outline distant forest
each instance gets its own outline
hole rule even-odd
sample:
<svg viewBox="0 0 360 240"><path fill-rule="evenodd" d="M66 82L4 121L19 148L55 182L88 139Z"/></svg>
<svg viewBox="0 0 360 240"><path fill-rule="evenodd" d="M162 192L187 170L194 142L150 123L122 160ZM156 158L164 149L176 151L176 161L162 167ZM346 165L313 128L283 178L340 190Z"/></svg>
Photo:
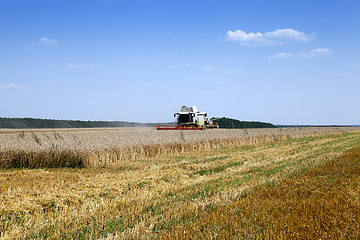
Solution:
<svg viewBox="0 0 360 240"><path fill-rule="evenodd" d="M68 120L57 120L45 119L23 118L0 118L0 128L24 129L29 128L95 128L101 128L124 127L155 127L159 125L164 126L164 125L173 126L176 124L174 123L139 123L135 122L115 121L90 121ZM261 122L255 122L241 121L234 119L228 118L222 117L224 118L217 118L212 120L218 124L220 128L272 128L276 127L273 124Z"/></svg>
<svg viewBox="0 0 360 240"><path fill-rule="evenodd" d="M14 128L18 129L33 128L98 128L102 127L106 128L117 127L155 127L161 123L142 123L119 121L90 121L68 120L55 120L45 119L23 118L0 118L0 128ZM172 123L168 123L169 126Z"/></svg>
<svg viewBox="0 0 360 240"><path fill-rule="evenodd" d="M212 119L214 123L215 122L218 123L219 127L222 128L273 128L277 127L270 123L251 121L241 121L234 119L222 117L223 118L216 118Z"/></svg>

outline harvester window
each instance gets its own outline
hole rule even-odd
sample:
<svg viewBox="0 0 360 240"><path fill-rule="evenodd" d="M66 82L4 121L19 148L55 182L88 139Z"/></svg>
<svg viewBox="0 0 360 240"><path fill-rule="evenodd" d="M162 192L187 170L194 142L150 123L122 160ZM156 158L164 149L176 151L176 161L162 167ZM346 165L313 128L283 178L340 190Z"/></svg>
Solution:
<svg viewBox="0 0 360 240"><path fill-rule="evenodd" d="M191 114L179 114L179 123L186 123L191 122L193 121L192 116Z"/></svg>

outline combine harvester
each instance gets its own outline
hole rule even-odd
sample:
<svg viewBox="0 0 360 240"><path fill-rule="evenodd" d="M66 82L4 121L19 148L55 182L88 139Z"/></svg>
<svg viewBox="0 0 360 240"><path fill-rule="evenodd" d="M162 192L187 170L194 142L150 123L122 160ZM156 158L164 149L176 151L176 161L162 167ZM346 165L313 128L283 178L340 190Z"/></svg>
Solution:
<svg viewBox="0 0 360 240"><path fill-rule="evenodd" d="M177 117L177 125L174 127L162 127L158 126L156 130L202 130L214 128L219 128L218 124L213 122L207 118L207 113L205 112L200 112L198 111L196 106L189 107L183 106L182 106L180 112L176 112L173 117Z"/></svg>

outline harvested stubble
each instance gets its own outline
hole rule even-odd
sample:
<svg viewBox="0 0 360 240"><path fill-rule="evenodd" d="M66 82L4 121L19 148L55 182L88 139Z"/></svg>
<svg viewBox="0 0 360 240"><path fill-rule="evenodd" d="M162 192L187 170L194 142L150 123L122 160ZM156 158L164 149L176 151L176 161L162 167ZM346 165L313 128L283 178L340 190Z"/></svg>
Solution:
<svg viewBox="0 0 360 240"><path fill-rule="evenodd" d="M241 238L274 238L278 236L289 239L294 237L286 232L287 228L281 224L283 219L291 217L310 204L306 195L310 189L314 201L320 199L326 192L321 190L317 196L318 186L330 186L338 166L334 165L333 172L324 173L320 179L330 181L317 181L315 176L304 182L301 176L312 169L333 159L341 159L342 154L360 145L360 133L346 133L340 134L254 143L250 145L228 146L173 155L163 155L153 158L125 160L121 168L110 168L4 170L0 170L0 237L6 239L16 238L63 239L95 239L99 238L132 239L164 239ZM346 204L343 209L336 208L340 215L349 216L354 220L358 220L358 213L352 208L357 206L359 193L357 169L354 165L360 162L353 161L348 167L356 169L349 175L338 175L340 179L347 179L354 184L348 185L345 180L342 194L345 199L332 195L323 200L344 201L349 207L352 203L351 211L346 211ZM348 228L348 236L358 237L357 232L352 230L357 222L341 221L340 227ZM326 210L317 224L328 224L334 213ZM293 225L312 222L298 216L291 220ZM297 233L308 238L306 227ZM249 218L241 218L242 209L249 210L243 214ZM264 229L269 222L274 228ZM286 183L295 178L294 185ZM321 228L318 234L328 233ZM300 205L299 211L290 212ZM286 202L288 196L295 201ZM322 205L313 205L314 209L318 209ZM296 192L290 192L292 185ZM345 157L344 163L351 161ZM287 209L291 214L285 215ZM334 194L338 191L329 191ZM311 187L313 179L315 184ZM297 200L301 202L296 206ZM276 195L278 190L281 194Z"/></svg>
<svg viewBox="0 0 360 240"><path fill-rule="evenodd" d="M178 225L165 230L162 236L167 239L206 239L214 237L220 239L230 239L235 237L242 239L360 239L360 147L348 153L319 166L311 168L295 177L277 182L270 186L257 186L249 193L245 193L237 200L231 204L212 206L211 208L199 209L196 213L196 217L185 215Z"/></svg>
<svg viewBox="0 0 360 240"><path fill-rule="evenodd" d="M158 131L149 128L135 129L97 129L73 130L69 129L47 130L22 130L0 131L0 168L76 167L102 167L107 166L122 167L125 161L130 159L149 158L166 154L178 154L183 152L215 149L224 146L253 144L283 139L305 137L331 133L359 131L359 128L346 127L342 128L314 128L289 128L267 129L248 129L244 130L234 129L217 129L205 131Z"/></svg>

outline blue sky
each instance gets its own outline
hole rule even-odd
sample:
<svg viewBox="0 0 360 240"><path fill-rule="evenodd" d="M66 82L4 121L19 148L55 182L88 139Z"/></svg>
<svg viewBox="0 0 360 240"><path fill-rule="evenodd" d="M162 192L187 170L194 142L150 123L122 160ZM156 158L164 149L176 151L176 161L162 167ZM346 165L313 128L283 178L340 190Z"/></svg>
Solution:
<svg viewBox="0 0 360 240"><path fill-rule="evenodd" d="M210 116L223 116L244 120L270 122L276 124L360 124L360 26L360 0L324 1L232 1L194 0L172 1L158 0L150 1L128 0L76 1L70 0L54 1L0 0L0 117L25 117L82 120L112 120L146 122L173 121L173 113L180 110L181 105L197 105L200 111L207 111Z"/></svg>

